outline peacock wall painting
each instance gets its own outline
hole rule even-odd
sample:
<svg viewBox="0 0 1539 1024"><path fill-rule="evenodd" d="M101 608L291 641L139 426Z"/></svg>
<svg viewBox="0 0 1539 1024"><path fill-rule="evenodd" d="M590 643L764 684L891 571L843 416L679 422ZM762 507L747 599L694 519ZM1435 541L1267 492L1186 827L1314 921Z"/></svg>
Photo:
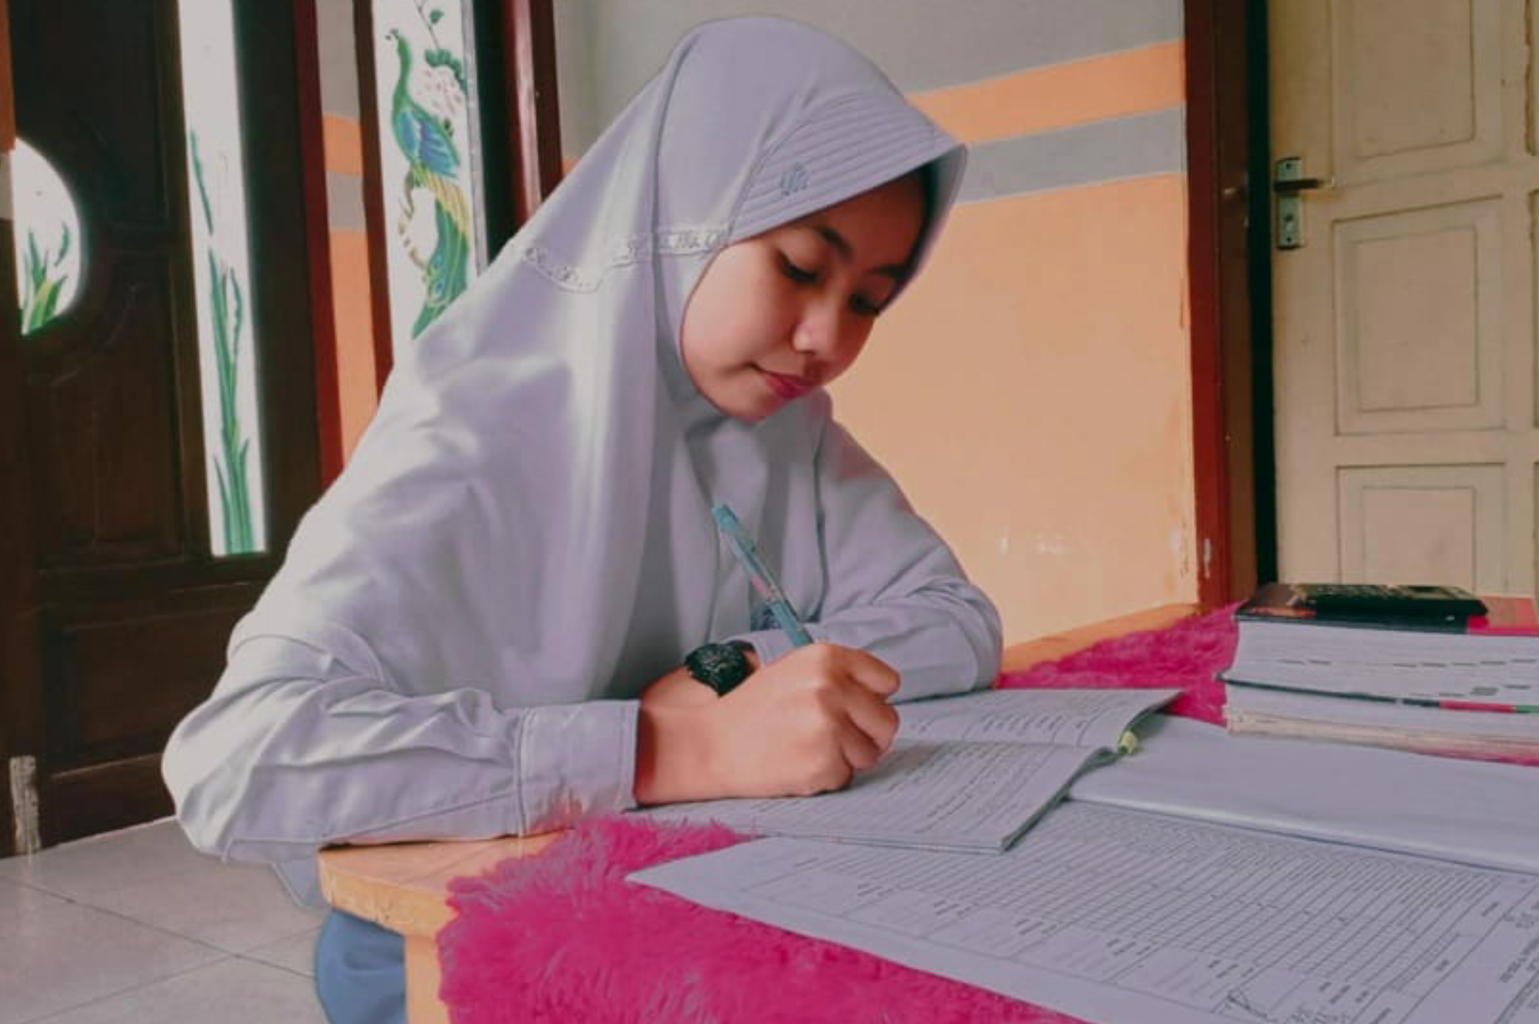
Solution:
<svg viewBox="0 0 1539 1024"><path fill-rule="evenodd" d="M381 94L388 88L388 140L381 143L400 159L384 161L387 192L395 189L395 249L391 269L392 335L398 340L417 337L465 289L476 270L472 202L468 194L469 124L466 108L470 91L464 56L448 43L465 38L457 23L461 13L456 6L447 17L443 7L429 5L426 0L388 5L398 13L383 35L394 54L393 66L381 60L379 71Z"/></svg>

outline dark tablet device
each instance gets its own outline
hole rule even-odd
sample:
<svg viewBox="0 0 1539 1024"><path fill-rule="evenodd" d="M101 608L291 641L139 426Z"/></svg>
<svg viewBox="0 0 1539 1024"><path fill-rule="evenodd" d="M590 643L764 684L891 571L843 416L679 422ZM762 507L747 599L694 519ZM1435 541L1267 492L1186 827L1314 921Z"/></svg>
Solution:
<svg viewBox="0 0 1539 1024"><path fill-rule="evenodd" d="M1425 617L1429 618L1468 617L1485 615L1487 606L1470 592L1458 587L1439 585L1398 585L1358 583L1299 584L1302 605L1312 609L1321 617L1351 617L1390 616L1397 618Z"/></svg>

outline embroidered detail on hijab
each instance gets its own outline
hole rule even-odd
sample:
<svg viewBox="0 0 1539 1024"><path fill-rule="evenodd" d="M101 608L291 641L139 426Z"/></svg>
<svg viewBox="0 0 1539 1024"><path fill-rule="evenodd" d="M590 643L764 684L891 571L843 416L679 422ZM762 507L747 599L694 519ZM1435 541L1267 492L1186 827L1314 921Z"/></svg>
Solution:
<svg viewBox="0 0 1539 1024"><path fill-rule="evenodd" d="M782 197L789 196L806 188L809 183L809 173L803 163L797 162L787 169L781 178L780 189Z"/></svg>
<svg viewBox="0 0 1539 1024"><path fill-rule="evenodd" d="M656 255L688 255L714 251L725 243L727 232L723 229L662 229L651 234L631 237L617 248L608 264L602 268L603 272L652 259ZM561 261L547 249L537 244L526 244L522 250L522 257L551 281L571 291L586 292L596 290L604 275L583 274L576 266Z"/></svg>

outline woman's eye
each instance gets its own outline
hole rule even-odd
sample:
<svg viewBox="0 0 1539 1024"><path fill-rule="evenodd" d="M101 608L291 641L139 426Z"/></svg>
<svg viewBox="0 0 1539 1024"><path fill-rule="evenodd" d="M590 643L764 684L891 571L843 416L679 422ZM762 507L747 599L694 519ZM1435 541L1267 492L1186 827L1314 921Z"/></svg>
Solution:
<svg viewBox="0 0 1539 1024"><path fill-rule="evenodd" d="M809 284L815 282L818 276L816 271L800 266L792 261L783 254L780 258L781 271L790 279L801 284Z"/></svg>
<svg viewBox="0 0 1539 1024"><path fill-rule="evenodd" d="M854 295L850 301L850 308L858 315L869 317L875 317L881 313L883 308L882 304L874 302L860 295Z"/></svg>

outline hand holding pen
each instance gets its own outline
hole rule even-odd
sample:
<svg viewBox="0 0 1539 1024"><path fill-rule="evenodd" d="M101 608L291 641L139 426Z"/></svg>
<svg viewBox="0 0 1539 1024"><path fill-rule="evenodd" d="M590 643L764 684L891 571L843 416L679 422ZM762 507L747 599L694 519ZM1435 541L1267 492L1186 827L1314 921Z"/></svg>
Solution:
<svg viewBox="0 0 1539 1024"><path fill-rule="evenodd" d="M878 658L860 649L813 640L735 515L724 505L712 510L723 536L795 649L760 667L723 697L677 699L680 689L705 690L679 670L661 678L642 695L635 795L643 803L734 797L770 797L811 794L845 787L856 772L873 766L890 746L898 726L897 712L888 702L899 686L898 672Z"/></svg>

